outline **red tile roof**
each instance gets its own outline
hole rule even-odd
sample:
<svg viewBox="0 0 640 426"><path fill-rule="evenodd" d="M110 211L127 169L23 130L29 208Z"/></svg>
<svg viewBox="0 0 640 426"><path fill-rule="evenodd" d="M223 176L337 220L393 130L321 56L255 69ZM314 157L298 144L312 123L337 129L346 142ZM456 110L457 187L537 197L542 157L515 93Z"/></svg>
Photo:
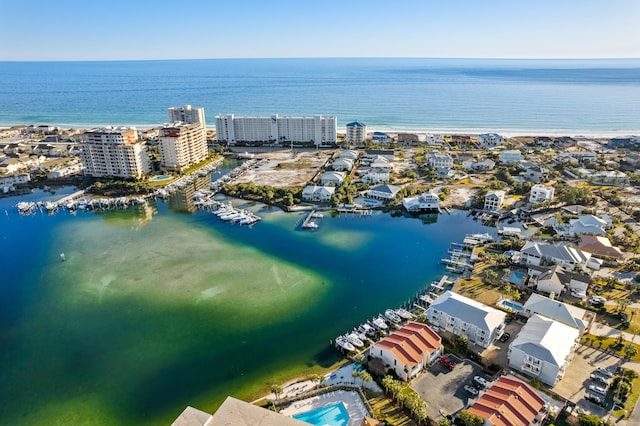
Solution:
<svg viewBox="0 0 640 426"><path fill-rule="evenodd" d="M378 342L375 346L389 350L403 365L415 365L423 360L424 355L432 353L441 347L441 337L427 325L416 322L410 322L395 332Z"/></svg>
<svg viewBox="0 0 640 426"><path fill-rule="evenodd" d="M468 411L481 417L489 421L495 426L527 426L531 424L544 405L544 400L532 389L526 384L518 380L503 376L484 393Z"/></svg>

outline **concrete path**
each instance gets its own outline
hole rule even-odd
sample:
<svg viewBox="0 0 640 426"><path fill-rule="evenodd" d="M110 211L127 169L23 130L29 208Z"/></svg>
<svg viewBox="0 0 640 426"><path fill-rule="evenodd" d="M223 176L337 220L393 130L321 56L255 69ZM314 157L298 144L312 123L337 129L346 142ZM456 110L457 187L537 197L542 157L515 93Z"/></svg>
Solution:
<svg viewBox="0 0 640 426"><path fill-rule="evenodd" d="M603 324L599 323L594 323L590 329L590 333L597 336L610 337L616 338L621 335L623 339L630 342L634 342L636 336L634 334L618 330Z"/></svg>

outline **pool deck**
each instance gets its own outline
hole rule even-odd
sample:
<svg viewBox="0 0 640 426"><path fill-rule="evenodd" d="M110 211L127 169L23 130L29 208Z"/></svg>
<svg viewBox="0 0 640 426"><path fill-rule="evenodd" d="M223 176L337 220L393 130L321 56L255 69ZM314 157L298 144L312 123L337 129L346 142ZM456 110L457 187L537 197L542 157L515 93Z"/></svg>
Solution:
<svg viewBox="0 0 640 426"><path fill-rule="evenodd" d="M290 417L294 415L327 406L339 403L343 403L349 415L349 419L348 426L357 426L361 424L364 417L370 415L367 411L359 395L355 391L337 390L302 400L293 402L287 407L281 410L280 413Z"/></svg>

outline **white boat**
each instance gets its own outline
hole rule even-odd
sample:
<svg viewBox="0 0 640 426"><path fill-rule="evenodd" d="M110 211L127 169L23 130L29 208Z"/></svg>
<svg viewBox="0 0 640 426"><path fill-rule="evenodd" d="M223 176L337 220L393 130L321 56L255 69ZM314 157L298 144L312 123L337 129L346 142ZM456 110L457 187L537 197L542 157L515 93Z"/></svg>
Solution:
<svg viewBox="0 0 640 426"><path fill-rule="evenodd" d="M369 324L368 323L364 323L359 326L358 331L365 334L366 335L371 337L375 337L376 333L376 329Z"/></svg>
<svg viewBox="0 0 640 426"><path fill-rule="evenodd" d="M372 325L379 329L380 330L384 330L388 329L388 326L382 317L377 317L372 321Z"/></svg>
<svg viewBox="0 0 640 426"><path fill-rule="evenodd" d="M352 333L356 335L363 343L367 341L367 337L365 333L361 332L358 330L354 329Z"/></svg>
<svg viewBox="0 0 640 426"><path fill-rule="evenodd" d="M400 323L402 320L395 311L391 309L387 309L384 314L387 319L392 322L396 324Z"/></svg>
<svg viewBox="0 0 640 426"><path fill-rule="evenodd" d="M349 352L354 351L355 351L355 347L343 337L339 337L337 338L336 339L336 344L343 349Z"/></svg>
<svg viewBox="0 0 640 426"><path fill-rule="evenodd" d="M412 319L413 317L413 315L409 312L406 310L402 308L400 308L395 311L397 315L404 319Z"/></svg>
<svg viewBox="0 0 640 426"><path fill-rule="evenodd" d="M316 229L318 228L318 224L312 221L308 221L304 226L305 228L310 229Z"/></svg>
<svg viewBox="0 0 640 426"><path fill-rule="evenodd" d="M490 242L494 240L494 237L487 233L478 233L474 234L468 234L465 236L479 241Z"/></svg>
<svg viewBox="0 0 640 426"><path fill-rule="evenodd" d="M56 210L58 208L57 204L49 201L47 201L46 203L45 201L44 207L47 211L51 212Z"/></svg>
<svg viewBox="0 0 640 426"><path fill-rule="evenodd" d="M427 305L429 305L432 303L433 299L428 295L422 295L419 297L421 301Z"/></svg>
<svg viewBox="0 0 640 426"><path fill-rule="evenodd" d="M364 345L363 341L354 333L349 334L345 335L345 339L354 346L357 347L363 347Z"/></svg>
<svg viewBox="0 0 640 426"><path fill-rule="evenodd" d="M325 216L321 213L317 212L311 215L312 218L322 218Z"/></svg>

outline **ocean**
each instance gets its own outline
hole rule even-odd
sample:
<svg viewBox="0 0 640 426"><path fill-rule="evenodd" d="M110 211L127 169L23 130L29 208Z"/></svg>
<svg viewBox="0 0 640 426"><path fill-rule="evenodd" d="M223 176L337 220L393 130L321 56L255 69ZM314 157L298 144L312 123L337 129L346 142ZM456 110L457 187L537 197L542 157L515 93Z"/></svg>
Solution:
<svg viewBox="0 0 640 426"><path fill-rule="evenodd" d="M357 119L374 129L446 131L493 131L524 134L594 134L611 135L640 133L640 59L600 60L379 59L335 59L244 59L89 62L0 62L0 127L21 124L47 124L59 126L82 127L97 125L121 125L154 126L167 122L167 107L188 104L205 107L208 126L213 128L216 114L257 115L306 115L313 114L336 115L340 126Z"/></svg>

